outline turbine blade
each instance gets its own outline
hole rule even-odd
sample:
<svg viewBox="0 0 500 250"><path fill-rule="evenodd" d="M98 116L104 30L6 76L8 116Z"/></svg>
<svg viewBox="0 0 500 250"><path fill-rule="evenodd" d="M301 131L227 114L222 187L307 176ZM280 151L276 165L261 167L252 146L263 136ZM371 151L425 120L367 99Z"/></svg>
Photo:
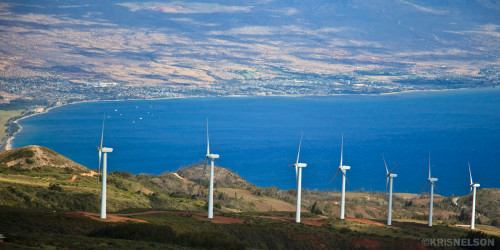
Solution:
<svg viewBox="0 0 500 250"><path fill-rule="evenodd" d="M431 169L430 154L430 149L429 151L429 180L431 177Z"/></svg>
<svg viewBox="0 0 500 250"><path fill-rule="evenodd" d="M433 185L437 192L438 193L440 193L439 189L437 187L433 181L432 184Z"/></svg>
<svg viewBox="0 0 500 250"><path fill-rule="evenodd" d="M299 146L297 157L296 162L297 165L299 161L299 159L301 146L302 136L303 136L303 132L301 132L301 136Z"/></svg>
<svg viewBox="0 0 500 250"><path fill-rule="evenodd" d="M345 179L348 185L350 186L349 180L348 179L346 175L346 173L344 170L343 173L345 177Z"/></svg>
<svg viewBox="0 0 500 250"><path fill-rule="evenodd" d="M297 165L295 165L296 179L296 184L298 180L298 169Z"/></svg>
<svg viewBox="0 0 500 250"><path fill-rule="evenodd" d="M339 168L335 175L333 177L330 181L329 184L332 182L339 173L340 172L340 168Z"/></svg>
<svg viewBox="0 0 500 250"><path fill-rule="evenodd" d="M470 182L472 186L473 183L472 177L471 174L470 163L468 162L469 171L470 177Z"/></svg>
<svg viewBox="0 0 500 250"><path fill-rule="evenodd" d="M382 155L385 167L386 171L387 176L389 173L385 159L386 158Z"/></svg>
<svg viewBox="0 0 500 250"><path fill-rule="evenodd" d="M393 168L388 174L391 174L396 167L398 165L396 164Z"/></svg>
<svg viewBox="0 0 500 250"><path fill-rule="evenodd" d="M386 180L385 192L387 192L388 183L389 181L389 177L387 177Z"/></svg>
<svg viewBox="0 0 500 250"><path fill-rule="evenodd" d="M99 162L98 167L99 165L98 170L98 179L97 177L98 181L98 185L99 183L99 179L101 168L100 169L101 164L102 152L99 148Z"/></svg>
<svg viewBox="0 0 500 250"><path fill-rule="evenodd" d="M210 153L209 148L209 137L208 122L208 117L207 120L207 157Z"/></svg>
<svg viewBox="0 0 500 250"><path fill-rule="evenodd" d="M426 186L428 185L429 181L427 181L424 186L419 193L422 193Z"/></svg>
<svg viewBox="0 0 500 250"><path fill-rule="evenodd" d="M202 172L202 176L206 175L205 174L206 169L208 166L208 156L205 161L205 162Z"/></svg>
<svg viewBox="0 0 500 250"><path fill-rule="evenodd" d="M340 166L343 166L343 134L342 132L341 147L341 155L340 162Z"/></svg>
<svg viewBox="0 0 500 250"><path fill-rule="evenodd" d="M103 144L103 138L104 130L105 118L105 114L104 112L103 119L102 128L101 137L100 144L100 148L102 148Z"/></svg>

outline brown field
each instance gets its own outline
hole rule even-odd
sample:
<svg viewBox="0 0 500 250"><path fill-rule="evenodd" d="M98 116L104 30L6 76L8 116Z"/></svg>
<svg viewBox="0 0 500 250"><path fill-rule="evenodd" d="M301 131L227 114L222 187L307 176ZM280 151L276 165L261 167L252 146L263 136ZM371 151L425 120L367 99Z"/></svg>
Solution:
<svg viewBox="0 0 500 250"><path fill-rule="evenodd" d="M226 193L228 195L232 196L236 195L239 199L241 197L245 203L250 204L248 203L253 203L259 212L260 211L264 212L271 211L295 211L295 206L291 204L274 198L263 196L257 196L250 193L249 191L245 190L230 188L217 188L218 191Z"/></svg>

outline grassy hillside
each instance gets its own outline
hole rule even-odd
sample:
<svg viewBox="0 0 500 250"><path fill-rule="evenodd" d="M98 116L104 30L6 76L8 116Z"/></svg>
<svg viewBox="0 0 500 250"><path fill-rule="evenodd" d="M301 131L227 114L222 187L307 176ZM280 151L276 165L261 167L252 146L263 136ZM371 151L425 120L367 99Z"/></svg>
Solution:
<svg viewBox="0 0 500 250"><path fill-rule="evenodd" d="M340 194L336 192L326 192L303 190L303 223L297 224L292 221L295 216L295 190L280 190L274 187L260 188L249 183L228 169L217 167L215 179L216 187L214 203L216 219L211 222L205 221L208 196L208 173L203 177L201 164L156 176L131 174L127 172L118 171L108 174L108 211L111 216L139 219L147 223L131 222L118 222L123 220L98 221L96 214L100 207L100 186L95 172L49 149L37 146L30 146L0 153L0 233L7 237L1 248L29 247L86 248L152 248L171 249L196 247L226 249L256 248L260 249L355 248L359 247L390 248L407 247L411 249L422 247L420 240L427 238L486 238L500 235L499 225L500 189L478 189L477 220L479 230L472 233L465 227L456 227L455 224L467 224L470 218L470 195L461 197L435 197L435 227L429 228L425 225L428 202L428 195L396 194L394 200L393 227L384 226L387 206L387 193L347 192L346 220L338 220ZM72 211L82 211L91 213L68 213Z"/></svg>
<svg viewBox="0 0 500 250"><path fill-rule="evenodd" d="M6 137L10 134L8 130L8 121L13 118L16 117L20 116L22 112L21 111L23 110L4 110L0 109L0 148L3 149L1 145L5 142L7 138Z"/></svg>

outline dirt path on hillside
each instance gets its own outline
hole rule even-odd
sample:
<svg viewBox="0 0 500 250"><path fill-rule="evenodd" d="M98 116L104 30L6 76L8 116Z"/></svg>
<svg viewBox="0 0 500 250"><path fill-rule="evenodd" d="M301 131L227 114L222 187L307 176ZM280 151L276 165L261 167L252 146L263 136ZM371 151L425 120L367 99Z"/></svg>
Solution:
<svg viewBox="0 0 500 250"><path fill-rule="evenodd" d="M189 181L185 178L181 177L179 174L174 172L175 173L172 173L174 176L183 181L184 184L188 184Z"/></svg>
<svg viewBox="0 0 500 250"><path fill-rule="evenodd" d="M65 214L78 215L83 216L96 220L106 222L126 222L131 221L135 222L148 223L150 223L144 220L143 220L126 217L119 216L117 215L107 214L107 219L102 219L100 218L100 214L87 212L68 212Z"/></svg>
<svg viewBox="0 0 500 250"><path fill-rule="evenodd" d="M161 213L165 214L169 214L181 216L191 217L206 221L209 221L214 223L223 224L237 224L245 222L243 220L229 217L220 216L216 216L215 215L213 219L207 219L208 215L207 214L203 214L184 212L163 211L151 210L152 211L148 211L133 213L121 214L117 214L115 215L122 216L134 216L138 215L155 214Z"/></svg>
<svg viewBox="0 0 500 250"><path fill-rule="evenodd" d="M203 214L184 212L160 211L152 210L148 211L132 213L108 215L107 217L111 219L113 216L113 219L127 221L127 219L131 221L144 222L148 222L143 220L137 219L132 219L125 216L132 216L152 214L159 214L159 213L175 215L188 217L192 217L200 220L209 221L213 223L220 224L239 224L244 223L244 220L229 217L221 216L216 216L212 219L207 219L207 214ZM114 222L121 222L119 221L115 221L101 220L98 214L89 213L85 212L72 212L74 213L78 213L85 216L90 217L92 216L101 221Z"/></svg>
<svg viewBox="0 0 500 250"><path fill-rule="evenodd" d="M70 182L70 183L75 181L77 179L77 175L73 175L72 177L73 178L67 181Z"/></svg>
<svg viewBox="0 0 500 250"><path fill-rule="evenodd" d="M346 220L351 221L357 222L365 224L374 225L379 225L383 226L384 224L377 222L366 219L356 218L349 217L345 217Z"/></svg>

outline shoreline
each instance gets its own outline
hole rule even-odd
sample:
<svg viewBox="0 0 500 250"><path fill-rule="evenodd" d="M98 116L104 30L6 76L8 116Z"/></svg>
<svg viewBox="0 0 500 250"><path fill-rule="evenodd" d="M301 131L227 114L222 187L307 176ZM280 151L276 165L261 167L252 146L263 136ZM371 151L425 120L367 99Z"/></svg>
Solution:
<svg viewBox="0 0 500 250"><path fill-rule="evenodd" d="M17 134L22 131L22 127L19 123L21 120L38 115L41 115L47 113L53 109L65 106L83 103L98 102L110 102L133 101L148 101L163 100L176 99L199 98L207 98L207 96L180 96L178 97L168 97L145 99L127 99L105 100L86 100L63 104L58 106L48 107L44 107L44 112L34 113L21 117L11 122L19 125L19 130L12 135L8 137L2 150L12 150L12 142ZM472 90L487 89L491 88L496 89L500 87L486 87L482 88L480 87L478 88L464 88L442 89L413 90L407 90L396 92L391 92L371 94L343 94L321 95L267 95L263 96L249 95L238 95L216 96L214 97L226 97L231 98L254 97L293 97L291 98L300 97L311 97L315 96L319 97L338 96L349 96L347 95L356 96L354 95L363 96L387 96L401 94L408 94L420 92L431 92L454 91Z"/></svg>
<svg viewBox="0 0 500 250"><path fill-rule="evenodd" d="M5 146L0 151L5 150L9 150L13 149L12 146L12 142L15 138L16 135L21 132L23 128L19 123L21 120L32 117L38 115L46 114L47 113L53 109L58 108L65 106L83 103L98 102L108 102L129 101L151 100L161 100L183 98L190 98L188 97L165 97L165 98L143 99L128 99L106 100L88 100L80 101L69 103L62 104L58 106L48 107L44 107L44 111L42 112L35 113L20 117L12 122L13 123L17 124L19 126L19 130L14 133L13 135L9 136L5 142Z"/></svg>
<svg viewBox="0 0 500 250"><path fill-rule="evenodd" d="M17 131L12 135L8 137L5 143L4 151L5 150L11 150L12 148L12 140L15 139L16 134L22 131L22 126L18 123L20 120L35 116L37 115L46 113L54 108L61 107L59 106L55 106L57 107L44 108L44 111L39 113L34 113L29 115L23 116L11 122L18 125L19 127L18 131Z"/></svg>

